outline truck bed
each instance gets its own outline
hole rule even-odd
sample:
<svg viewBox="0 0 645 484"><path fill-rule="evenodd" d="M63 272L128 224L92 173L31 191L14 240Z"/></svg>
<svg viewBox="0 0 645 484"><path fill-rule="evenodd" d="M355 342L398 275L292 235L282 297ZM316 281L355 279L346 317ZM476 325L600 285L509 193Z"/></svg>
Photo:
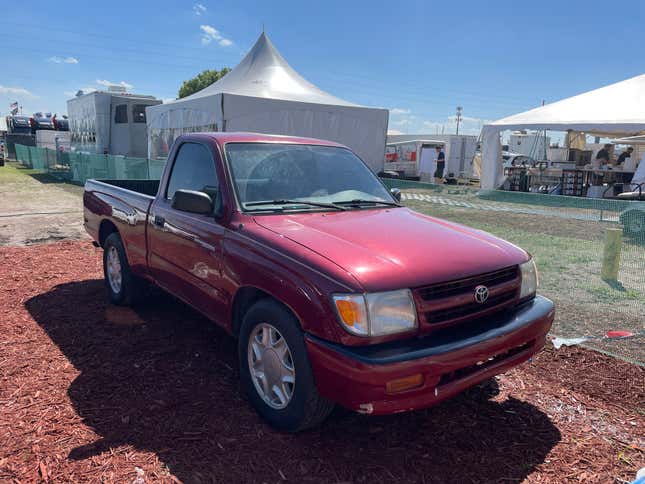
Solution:
<svg viewBox="0 0 645 484"><path fill-rule="evenodd" d="M160 180L121 180L100 179L91 181L99 182L150 196L155 198L160 184Z"/></svg>

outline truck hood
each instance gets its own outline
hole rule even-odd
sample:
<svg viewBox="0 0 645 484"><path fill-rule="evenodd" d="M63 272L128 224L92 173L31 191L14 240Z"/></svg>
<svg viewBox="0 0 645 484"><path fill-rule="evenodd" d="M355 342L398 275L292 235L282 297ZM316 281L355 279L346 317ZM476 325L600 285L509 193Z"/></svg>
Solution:
<svg viewBox="0 0 645 484"><path fill-rule="evenodd" d="M342 212L321 212L255 216L257 224L322 256L353 276L365 291L380 291L408 287L416 287L475 275L522 263L528 259L526 252L514 245L481 231L420 214L409 209L403 208L357 210Z"/></svg>

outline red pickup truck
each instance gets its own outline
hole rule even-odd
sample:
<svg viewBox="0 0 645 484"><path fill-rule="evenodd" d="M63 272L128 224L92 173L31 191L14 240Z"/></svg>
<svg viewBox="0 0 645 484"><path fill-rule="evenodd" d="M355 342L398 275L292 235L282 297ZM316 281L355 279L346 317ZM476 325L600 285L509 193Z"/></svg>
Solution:
<svg viewBox="0 0 645 484"><path fill-rule="evenodd" d="M88 180L84 194L85 228L104 252L105 283L113 304L132 304L141 293L142 282L151 282L189 304L237 338L242 385L255 409L270 423L281 430L295 431L316 425L328 415L336 403L365 414L385 414L427 407L523 362L542 348L555 315L552 302L536 294L537 274L533 260L524 250L483 232L417 213L399 204L399 190L388 190L360 159L346 147L321 140L242 133L205 133L180 136L175 142L160 181Z"/></svg>

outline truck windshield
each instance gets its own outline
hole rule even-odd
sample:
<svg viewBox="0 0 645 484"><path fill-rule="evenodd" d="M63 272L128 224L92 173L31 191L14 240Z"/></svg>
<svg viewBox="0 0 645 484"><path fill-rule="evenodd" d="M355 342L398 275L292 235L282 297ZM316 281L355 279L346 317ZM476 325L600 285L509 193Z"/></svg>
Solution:
<svg viewBox="0 0 645 484"><path fill-rule="evenodd" d="M348 208L373 207L396 205L395 200L365 164L349 150L343 148L326 146L272 143L227 143L225 150L239 201L243 209L258 211L285 210L320 210L327 203L330 209L334 208L332 204L341 204Z"/></svg>

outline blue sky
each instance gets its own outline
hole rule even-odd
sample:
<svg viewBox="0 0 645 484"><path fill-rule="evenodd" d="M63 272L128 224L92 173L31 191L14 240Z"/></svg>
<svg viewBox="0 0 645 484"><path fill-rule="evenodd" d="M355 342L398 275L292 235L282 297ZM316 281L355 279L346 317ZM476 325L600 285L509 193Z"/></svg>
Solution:
<svg viewBox="0 0 645 484"><path fill-rule="evenodd" d="M153 2L112 0L105 2L11 2L0 20L4 41L2 71L0 78L0 112L6 113L9 103L18 99L26 114L36 111L66 112L66 100L79 88L100 88L107 83L122 83L136 93L151 94L163 99L174 98L182 81L207 68L234 67L253 44L264 26L275 45L300 74L326 91L356 103L391 108L390 129L408 133L454 131L453 116L456 105L464 106L465 132L476 133L482 123L550 102L630 77L645 73L642 30L645 25L645 2L544 1L538 2L488 1L363 2L327 0L323 2L293 1L251 2L241 0L160 1Z"/></svg>

